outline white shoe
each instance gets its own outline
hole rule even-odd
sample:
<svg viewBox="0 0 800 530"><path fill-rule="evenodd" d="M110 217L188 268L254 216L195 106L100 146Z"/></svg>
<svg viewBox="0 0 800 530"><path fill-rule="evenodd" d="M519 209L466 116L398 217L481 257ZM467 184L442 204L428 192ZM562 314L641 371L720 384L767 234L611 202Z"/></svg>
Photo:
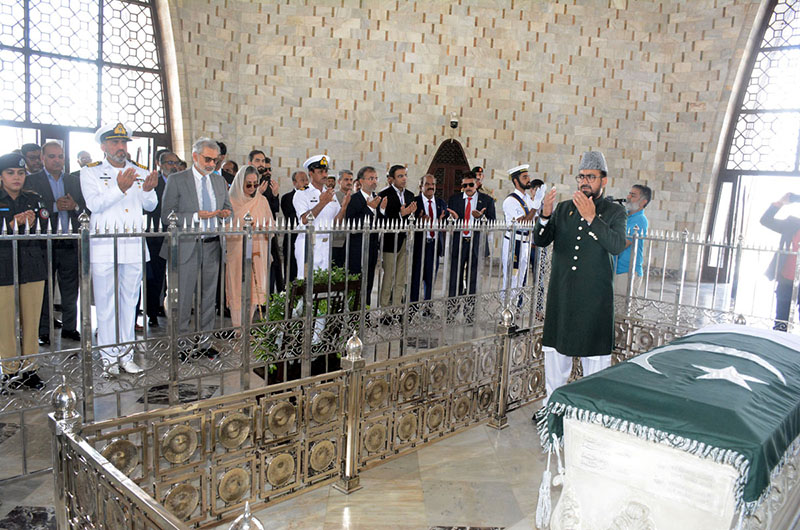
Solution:
<svg viewBox="0 0 800 530"><path fill-rule="evenodd" d="M137 374L143 372L144 370L132 360L127 361L119 361L119 367L123 370L129 374Z"/></svg>

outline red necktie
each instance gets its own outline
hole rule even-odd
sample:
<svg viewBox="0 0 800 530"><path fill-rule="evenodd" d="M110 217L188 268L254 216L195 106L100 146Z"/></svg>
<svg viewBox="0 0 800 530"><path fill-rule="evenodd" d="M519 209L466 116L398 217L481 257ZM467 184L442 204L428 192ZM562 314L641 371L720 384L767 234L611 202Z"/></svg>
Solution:
<svg viewBox="0 0 800 530"><path fill-rule="evenodd" d="M465 217L464 219L465 223L465 227L468 222L469 222L471 215L472 210L471 205L471 197L467 197L466 202L467 200L465 211ZM464 231L463 234L464 237L468 237L470 236L470 232L468 231Z"/></svg>
<svg viewBox="0 0 800 530"><path fill-rule="evenodd" d="M434 215L432 207L432 201L430 198L428 201L428 217L430 218L431 226L433 225L434 219ZM432 240L435 236L435 235L433 231L429 231L429 236Z"/></svg>

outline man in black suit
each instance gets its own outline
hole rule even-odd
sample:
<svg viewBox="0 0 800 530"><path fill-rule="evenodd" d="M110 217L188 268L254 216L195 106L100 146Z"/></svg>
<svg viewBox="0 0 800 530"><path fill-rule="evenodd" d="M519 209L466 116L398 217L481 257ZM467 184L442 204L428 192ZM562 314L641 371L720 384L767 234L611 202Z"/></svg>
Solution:
<svg viewBox="0 0 800 530"><path fill-rule="evenodd" d="M380 306L384 307L401 304L405 287L407 267L405 240L405 232L383 234L383 279L380 289ZM417 207L413 193L405 189L407 181L407 171L404 165L392 165L389 171L389 176L393 183L378 195L382 198L387 198L386 207L381 207L378 213L378 217L387 221L398 221L402 224Z"/></svg>
<svg viewBox="0 0 800 530"><path fill-rule="evenodd" d="M158 316L163 311L161 294L165 282L166 266L166 260L159 255L163 244L163 237L146 237L146 243L151 257L146 267L146 282L147 290L146 311L149 327L159 327ZM161 207L163 193L169 176L178 171L180 159L172 151L161 151L157 161L159 170L158 183L155 189L158 199L158 204L152 212L144 212L147 218L146 225L146 232L163 232L167 230L167 225L162 224Z"/></svg>
<svg viewBox="0 0 800 530"><path fill-rule="evenodd" d="M279 186L277 181L271 178L271 159L265 155L263 151L255 149L251 151L248 156L249 163L257 169L260 177L260 182L267 181L268 185L263 194L267 200L274 219L277 219L280 208L279 191ZM280 292L284 290L284 282L280 251L278 245L277 238L271 238L270 249L271 261L269 279L270 286L269 293Z"/></svg>
<svg viewBox="0 0 800 530"><path fill-rule="evenodd" d="M24 187L37 193L42 197L42 201L49 214L50 228L53 233L63 233L78 232L80 227L78 217L86 208L80 185L80 179L64 173L64 150L58 142L50 141L42 146L41 154L42 170L27 176ZM53 278L47 278L52 282L57 276L60 294L63 328L61 333L63 338L80 342L80 334L77 329L77 303L79 288L78 249L77 240L56 240L52 241L52 264ZM39 328L39 341L41 345L50 344L50 303L46 286L43 300ZM53 321L54 327L59 323Z"/></svg>
<svg viewBox="0 0 800 530"><path fill-rule="evenodd" d="M432 295L432 288L438 271L439 257L444 255L445 235L444 231L422 230L417 230L414 236L414 243L410 298L411 303L419 301L420 280L422 281L423 291L423 300L430 300ZM435 197L436 181L434 175L426 174L422 180L422 193L416 197L418 226L427 226L436 220L445 220L450 214L446 204L440 197Z"/></svg>
<svg viewBox="0 0 800 530"><path fill-rule="evenodd" d="M297 223L297 214L293 204L293 201L296 191L304 189L308 186L308 176L304 171L299 170L292 173L291 177L293 186L293 190L283 195L280 200L281 210L283 216L287 223L287 228L294 228ZM284 258L289 265L289 270L287 279L287 283L294 281L297 277L297 262L293 258L294 254L295 242L297 238L297 234L284 234L283 245L283 252Z"/></svg>
<svg viewBox="0 0 800 530"><path fill-rule="evenodd" d="M377 210L382 207L386 208L388 200L375 195L375 190L378 182L375 167L365 166L359 170L356 177L359 190L352 194L345 214L345 219L352 221L355 228L372 227L377 217ZM370 306L375 273L380 245L378 233L372 233L369 237L367 249L368 254L367 265L366 290L366 304ZM352 274L360 274L363 270L363 234L354 232L349 236L348 272Z"/></svg>
<svg viewBox="0 0 800 530"><path fill-rule="evenodd" d="M450 269L449 296L474 295L476 291L480 242L481 233L473 230L458 230L453 233L453 239ZM477 192L477 180L474 173L470 171L462 176L462 192L452 195L448 202L448 206L454 213L457 218L467 220L471 218L477 220L484 218L492 221L496 219L493 201L488 195ZM474 300L469 300L464 305L464 313L468 323L472 321L474 310Z"/></svg>

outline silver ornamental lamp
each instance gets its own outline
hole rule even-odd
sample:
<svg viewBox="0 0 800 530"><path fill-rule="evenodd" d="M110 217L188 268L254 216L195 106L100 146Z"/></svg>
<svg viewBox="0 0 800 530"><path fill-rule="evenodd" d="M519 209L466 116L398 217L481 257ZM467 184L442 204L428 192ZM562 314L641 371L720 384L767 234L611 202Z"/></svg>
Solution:
<svg viewBox="0 0 800 530"><path fill-rule="evenodd" d="M263 524L250 512L249 501L246 501L244 513L234 520L228 530L264 530Z"/></svg>

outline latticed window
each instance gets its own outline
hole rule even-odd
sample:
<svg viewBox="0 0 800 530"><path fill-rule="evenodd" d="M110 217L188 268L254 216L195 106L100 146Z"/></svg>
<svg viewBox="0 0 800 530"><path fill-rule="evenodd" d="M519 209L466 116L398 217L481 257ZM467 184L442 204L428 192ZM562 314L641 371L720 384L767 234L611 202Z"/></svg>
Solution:
<svg viewBox="0 0 800 530"><path fill-rule="evenodd" d="M69 142L69 133L77 131L91 132L104 123L120 120L134 125L137 135L151 139L146 143L151 151L154 144L168 144L169 123L155 6L151 0L3 0L0 7L0 123L8 136L8 126L40 131L36 138L41 141L54 137ZM9 150L19 145L3 146Z"/></svg>
<svg viewBox="0 0 800 530"><path fill-rule="evenodd" d="M760 31L761 37L749 55L749 76L737 94L737 107L728 136L728 140L718 181L711 234L715 239L733 242L741 235L748 241L762 243L776 243L780 236L760 226L759 219L768 206L787 192L800 193L800 101L797 94L800 83L800 0L772 0ZM727 261L720 253L709 253L705 266L725 272ZM800 205L784 208L780 215L800 215Z"/></svg>

